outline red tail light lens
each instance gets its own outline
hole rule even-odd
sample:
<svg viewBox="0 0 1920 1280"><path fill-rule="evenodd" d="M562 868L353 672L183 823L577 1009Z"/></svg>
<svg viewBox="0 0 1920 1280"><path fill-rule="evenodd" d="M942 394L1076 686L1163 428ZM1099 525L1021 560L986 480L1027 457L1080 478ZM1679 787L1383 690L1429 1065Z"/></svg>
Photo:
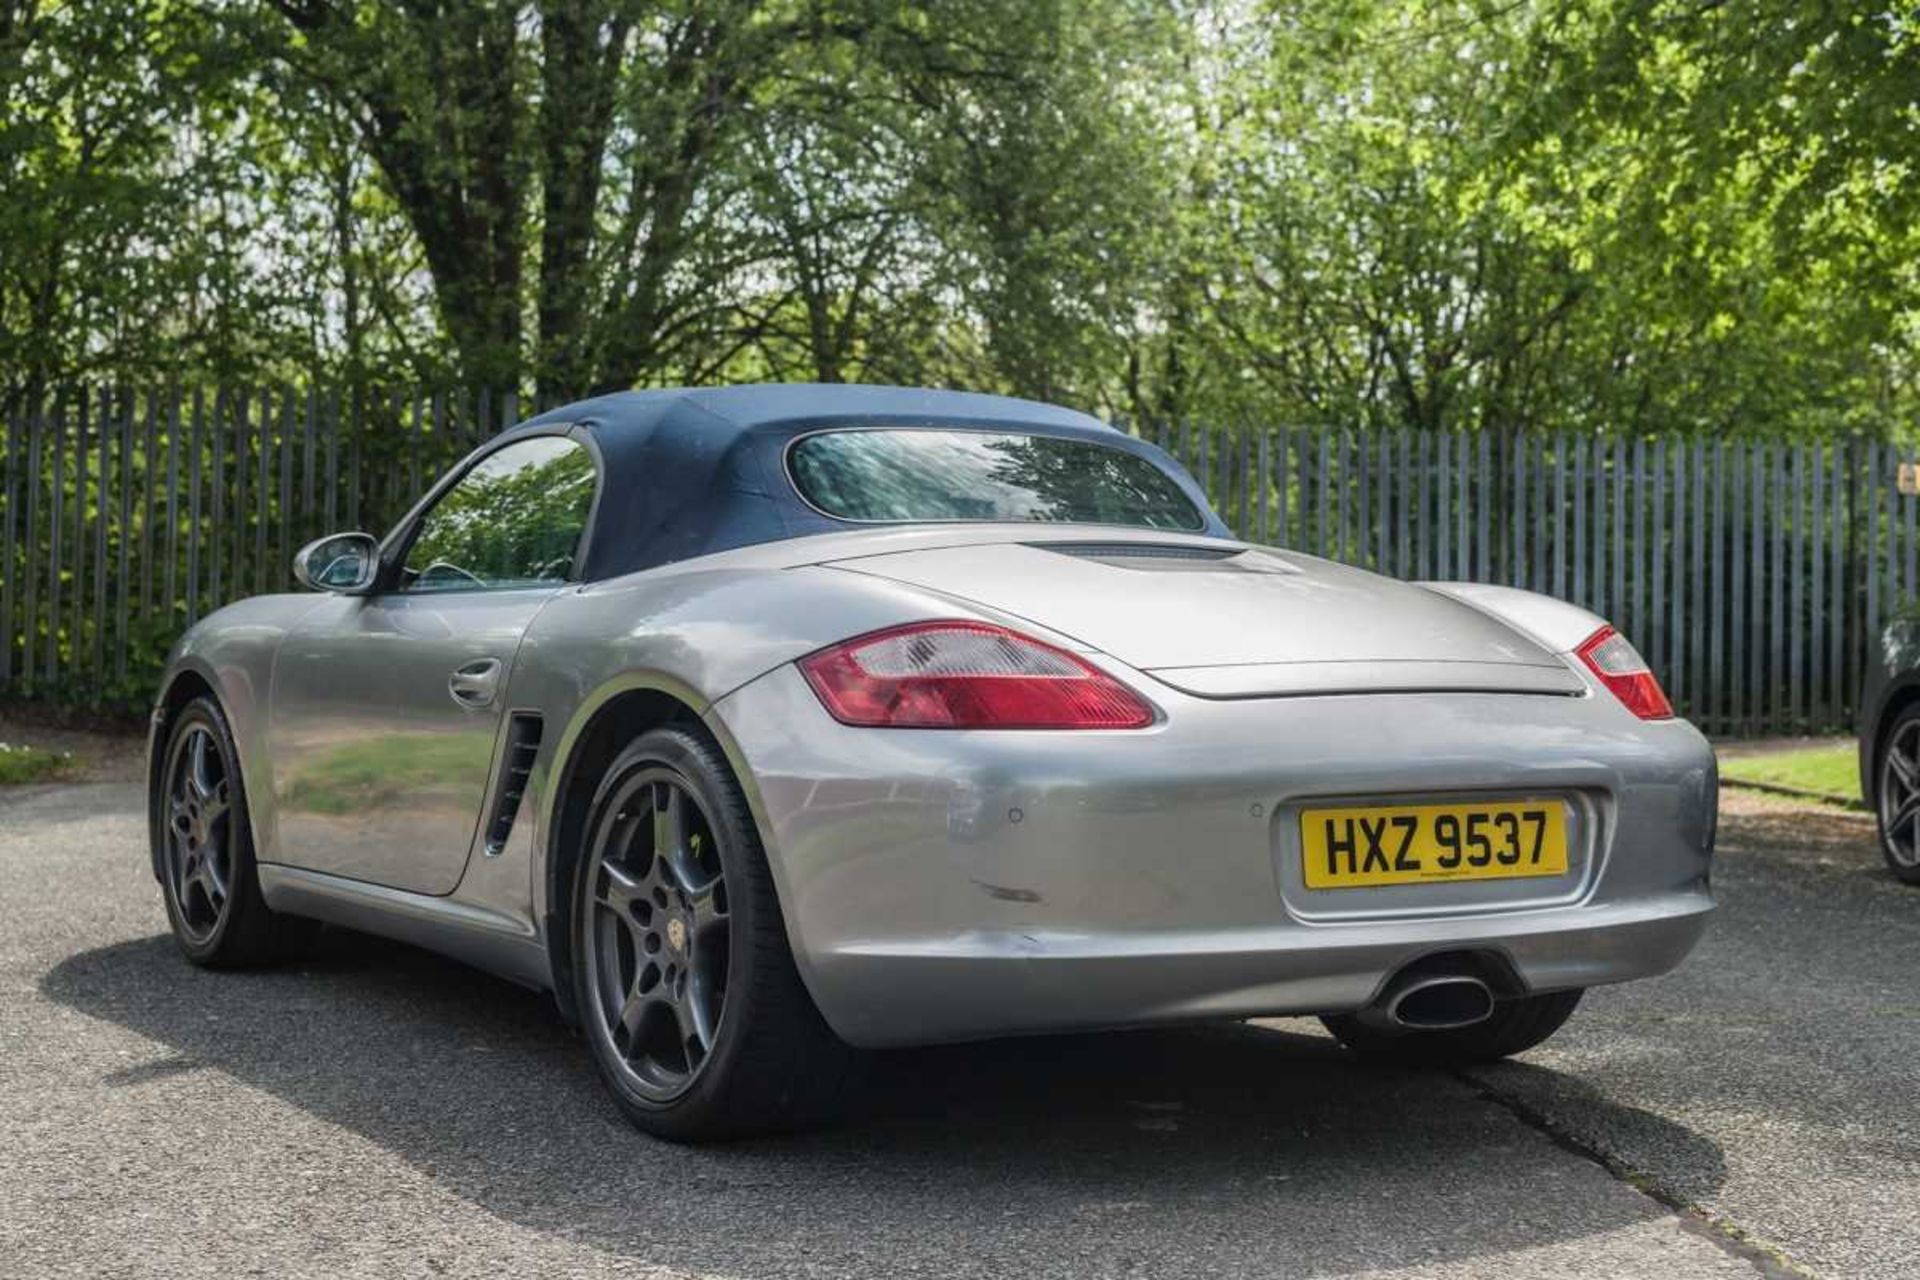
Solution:
<svg viewBox="0 0 1920 1280"><path fill-rule="evenodd" d="M862 727L999 729L1133 729L1152 723L1153 711L1136 693L1075 655L1001 627L964 621L941 621L907 625L865 635L802 658L799 668L832 717L844 724Z"/></svg>
<svg viewBox="0 0 1920 1280"><path fill-rule="evenodd" d="M1674 714L1671 704L1649 666L1627 639L1610 626L1603 626L1577 648L1574 653L1627 708L1643 720L1671 719Z"/></svg>

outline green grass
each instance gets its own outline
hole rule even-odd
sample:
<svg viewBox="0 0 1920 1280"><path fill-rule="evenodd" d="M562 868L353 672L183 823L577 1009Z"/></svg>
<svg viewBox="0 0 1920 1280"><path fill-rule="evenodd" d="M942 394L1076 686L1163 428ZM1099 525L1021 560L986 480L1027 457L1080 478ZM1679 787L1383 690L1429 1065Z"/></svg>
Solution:
<svg viewBox="0 0 1920 1280"><path fill-rule="evenodd" d="M72 763L71 753L56 753L26 746L0 743L0 785L13 785L52 780L69 768Z"/></svg>
<svg viewBox="0 0 1920 1280"><path fill-rule="evenodd" d="M1854 799L1860 794L1856 749L1850 742L1830 746L1722 759L1720 769L1722 779L1733 782L1750 781Z"/></svg>

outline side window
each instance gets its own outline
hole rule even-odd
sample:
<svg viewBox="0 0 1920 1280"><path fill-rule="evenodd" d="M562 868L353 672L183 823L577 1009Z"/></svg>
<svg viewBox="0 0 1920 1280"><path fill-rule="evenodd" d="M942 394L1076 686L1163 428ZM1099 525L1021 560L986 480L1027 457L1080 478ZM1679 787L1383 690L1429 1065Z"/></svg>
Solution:
<svg viewBox="0 0 1920 1280"><path fill-rule="evenodd" d="M406 556L399 589L410 592L513 588L568 580L586 527L595 491L594 465L584 446L561 437L537 437L502 448L479 463L427 511Z"/></svg>

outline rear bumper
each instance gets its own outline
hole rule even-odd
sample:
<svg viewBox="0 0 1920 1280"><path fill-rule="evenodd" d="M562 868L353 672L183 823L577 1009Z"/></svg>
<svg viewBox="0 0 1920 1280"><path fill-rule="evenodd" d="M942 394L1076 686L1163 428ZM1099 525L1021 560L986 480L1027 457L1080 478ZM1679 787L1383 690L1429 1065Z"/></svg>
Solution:
<svg viewBox="0 0 1920 1280"><path fill-rule="evenodd" d="M1285 927L1199 935L1177 932L1096 939L998 933L935 941L911 950L885 944L847 946L815 957L815 982L833 1006L829 1019L848 1040L873 1047L1013 1034L1201 1020L1351 1011L1367 1005L1398 970L1427 954L1469 950L1502 956L1529 991L1581 988L1656 976L1677 966L1696 945L1714 905L1703 890L1624 906L1575 908L1513 917L1343 928L1336 938L1315 930Z"/></svg>
<svg viewBox="0 0 1920 1280"><path fill-rule="evenodd" d="M1684 722L1642 724L1609 699L1474 694L1333 696L1216 703L1152 686L1165 718L1151 731L1057 734L853 730L831 721L790 666L721 699L709 719L735 759L761 827L801 971L828 1022L851 1043L878 1046L1183 1020L1348 1011L1366 1004L1404 964L1439 951L1473 950L1502 956L1528 991L1592 986L1656 975L1677 965L1697 942L1713 905L1708 890L1716 783L1712 751ZM1575 863L1560 880L1305 893L1298 877L1297 808L1319 798L1477 793L1564 795L1572 818Z"/></svg>

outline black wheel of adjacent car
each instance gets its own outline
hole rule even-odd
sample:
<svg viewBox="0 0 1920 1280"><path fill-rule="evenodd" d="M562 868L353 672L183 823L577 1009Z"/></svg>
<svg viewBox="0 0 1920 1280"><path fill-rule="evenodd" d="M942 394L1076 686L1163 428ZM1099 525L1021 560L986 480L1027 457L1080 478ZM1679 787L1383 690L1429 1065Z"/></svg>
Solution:
<svg viewBox="0 0 1920 1280"><path fill-rule="evenodd" d="M217 702L203 696L176 713L168 732L153 827L164 899L174 937L189 961L209 967L237 967L273 960L312 935L312 922L270 912L260 894L244 785L230 728Z"/></svg>
<svg viewBox="0 0 1920 1280"><path fill-rule="evenodd" d="M765 857L745 799L723 755L704 735L665 727L641 736L609 766L595 793L574 897L573 948L577 1004L599 1071L628 1117L640 1128L664 1138L695 1141L805 1125L829 1115L852 1065L852 1052L829 1030L799 978Z"/></svg>
<svg viewBox="0 0 1920 1280"><path fill-rule="evenodd" d="M1907 884L1920 884L1920 705L1901 712L1886 732L1880 749L1876 808L1882 851L1889 868L1895 876Z"/></svg>
<svg viewBox="0 0 1920 1280"><path fill-rule="evenodd" d="M1535 1047L1553 1035L1572 1015L1584 992L1578 989L1498 1000L1488 1018L1470 1026L1437 1030L1390 1031L1366 1024L1353 1015L1324 1016L1322 1023L1347 1049L1367 1057L1421 1065L1460 1065L1497 1060Z"/></svg>

